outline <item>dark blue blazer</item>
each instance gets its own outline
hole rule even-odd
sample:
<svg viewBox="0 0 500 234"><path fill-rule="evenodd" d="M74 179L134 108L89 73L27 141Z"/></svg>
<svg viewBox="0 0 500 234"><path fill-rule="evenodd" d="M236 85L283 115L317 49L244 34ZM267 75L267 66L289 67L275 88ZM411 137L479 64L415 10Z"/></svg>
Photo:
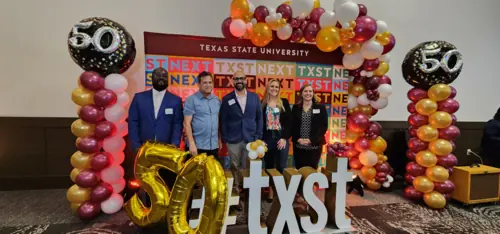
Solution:
<svg viewBox="0 0 500 234"><path fill-rule="evenodd" d="M259 97L256 93L247 91L247 99L245 109L245 113L243 113L237 99L234 91L223 97L220 110L220 121L219 125L221 128L222 141L225 143L235 144L236 143L243 142L248 143L262 138L263 124L263 120L261 104ZM229 101L234 102L230 100L234 100L235 104L229 105Z"/></svg>
<svg viewBox="0 0 500 234"><path fill-rule="evenodd" d="M144 144L147 140L155 140L167 144L173 144L179 148L183 129L183 114L182 99L179 97L167 91L166 91L159 110L157 119L155 119L154 112L153 95L151 90L146 91L135 94L129 109L128 125L129 127L129 136L131 148L134 152ZM170 112L173 114L166 114Z"/></svg>

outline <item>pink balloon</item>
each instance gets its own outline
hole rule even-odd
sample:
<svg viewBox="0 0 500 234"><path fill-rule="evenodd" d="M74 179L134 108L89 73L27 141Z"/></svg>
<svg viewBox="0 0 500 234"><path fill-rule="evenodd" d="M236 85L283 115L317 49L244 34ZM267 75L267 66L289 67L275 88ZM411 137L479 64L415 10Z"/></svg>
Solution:
<svg viewBox="0 0 500 234"><path fill-rule="evenodd" d="M266 22L265 19L268 15L269 17L269 11L267 7L262 5L261 5L257 7L256 7L254 11L254 17L257 21L258 22Z"/></svg>
<svg viewBox="0 0 500 234"><path fill-rule="evenodd" d="M114 136L104 139L103 144L103 149L108 152L119 152L124 150L126 146L126 142L125 141L122 137L117 136Z"/></svg>
<svg viewBox="0 0 500 234"><path fill-rule="evenodd" d="M112 155L108 152L100 152L93 155L91 161L91 167L96 171L100 171L109 166L110 165L111 165L113 159Z"/></svg>
<svg viewBox="0 0 500 234"><path fill-rule="evenodd" d="M115 124L109 121L102 121L98 123L97 122L94 132L94 136L98 139L104 139L108 137L112 136L117 132Z"/></svg>
<svg viewBox="0 0 500 234"><path fill-rule="evenodd" d="M75 182L79 187L84 188L91 188L97 185L98 184L100 180L95 171L90 169L85 169L78 173L78 174L75 179Z"/></svg>
<svg viewBox="0 0 500 234"><path fill-rule="evenodd" d="M104 112L101 107L95 106L97 105L86 105L82 107L78 113L79 117L84 121L88 123L95 124L103 120L104 118Z"/></svg>
<svg viewBox="0 0 500 234"><path fill-rule="evenodd" d="M417 153L424 150L428 149L428 147L429 143L422 141L416 137L412 137L414 138L410 138L410 139L408 142L408 146L410 150L416 153Z"/></svg>
<svg viewBox="0 0 500 234"><path fill-rule="evenodd" d="M417 114L419 113L414 113L409 116L407 121L412 127L417 128L421 126L425 125L429 123L428 121L428 117L423 115Z"/></svg>
<svg viewBox="0 0 500 234"><path fill-rule="evenodd" d="M451 141L454 140L460 136L460 130L457 126L453 125L450 125L449 127L442 129L438 129L439 131L439 138Z"/></svg>
<svg viewBox="0 0 500 234"><path fill-rule="evenodd" d="M424 194L422 192L418 191L412 186L410 185L411 186L407 186L404 190L404 197L411 200L418 200L422 199Z"/></svg>
<svg viewBox="0 0 500 234"><path fill-rule="evenodd" d="M412 102L410 102L409 104L408 102L407 108L408 112L412 114L416 113L416 103Z"/></svg>
<svg viewBox="0 0 500 234"><path fill-rule="evenodd" d="M112 91L108 89L101 89L94 94L94 102L97 106L102 107L106 107L115 104L117 101L117 95Z"/></svg>
<svg viewBox="0 0 500 234"><path fill-rule="evenodd" d="M392 85L392 81L391 80L388 76L384 75L385 76L381 76L380 79L380 84L387 84Z"/></svg>
<svg viewBox="0 0 500 234"><path fill-rule="evenodd" d="M232 18L231 17L227 17L222 23L221 28L222 33L225 38L230 39L238 39L232 35L230 31L230 27L232 20Z"/></svg>
<svg viewBox="0 0 500 234"><path fill-rule="evenodd" d="M370 60L365 59L363 63L363 69L367 71L372 71L376 70L379 66L380 62L378 58ZM375 78L374 76L373 78Z"/></svg>
<svg viewBox="0 0 500 234"><path fill-rule="evenodd" d="M382 55L383 54L389 53L395 46L396 42L396 40L393 34L390 35L390 40L389 44L385 45L383 51Z"/></svg>
<svg viewBox="0 0 500 234"><path fill-rule="evenodd" d="M101 203L101 208L104 213L109 214L113 214L117 212L122 208L124 201L123 197L121 195L114 193L109 197L109 198Z"/></svg>
<svg viewBox="0 0 500 234"><path fill-rule="evenodd" d="M376 20L368 16L361 16L356 19L356 26L354 29L355 36L351 39L354 41L362 43L363 42L367 41L372 38L376 34L377 30L377 25ZM385 51L385 46L384 49Z"/></svg>
<svg viewBox="0 0 500 234"><path fill-rule="evenodd" d="M412 100L411 101L416 103L417 102L422 99L424 99L428 97L427 92L426 90L415 88L413 88L409 90L407 94L408 99Z"/></svg>
<svg viewBox="0 0 500 234"><path fill-rule="evenodd" d="M360 137L360 138L356 140L355 145L355 149L360 152L366 151L369 147L369 142L366 138L362 137Z"/></svg>
<svg viewBox="0 0 500 234"><path fill-rule="evenodd" d="M320 29L319 25L316 23L309 23L305 29L304 32L304 38L309 42L315 42L316 40L316 36Z"/></svg>
<svg viewBox="0 0 500 234"><path fill-rule="evenodd" d="M123 179L121 179L117 182L112 184L111 186L113 187L113 192L116 193L121 193L125 187L126 185L126 183L125 179L121 178Z"/></svg>
<svg viewBox="0 0 500 234"><path fill-rule="evenodd" d="M94 153L99 152L102 147L102 142L93 137L85 137L78 140L77 145L77 149L82 152L85 153Z"/></svg>
<svg viewBox="0 0 500 234"><path fill-rule="evenodd" d="M124 170L121 166L117 165L112 165L108 167L101 171L101 178L104 182L112 184L117 182L124 177Z"/></svg>
<svg viewBox="0 0 500 234"><path fill-rule="evenodd" d="M276 13L280 13L282 16L282 18L287 20L288 22L292 17L292 8L287 4L282 4L276 9Z"/></svg>
<svg viewBox="0 0 500 234"><path fill-rule="evenodd" d="M104 88L104 79L99 73L92 71L84 71L80 76L80 84L85 88L94 91L100 90L100 89Z"/></svg>
<svg viewBox="0 0 500 234"><path fill-rule="evenodd" d="M103 182L92 189L90 196L90 201L97 203L99 203L106 200L107 199L113 194L113 188L110 184Z"/></svg>
<svg viewBox="0 0 500 234"><path fill-rule="evenodd" d="M326 11L322 8L321 7L313 9L309 16L310 18L310 22L314 23L319 24L319 22L321 15Z"/></svg>
<svg viewBox="0 0 500 234"><path fill-rule="evenodd" d="M415 162L409 162L406 166L406 172L411 175L415 177L424 175L426 171L426 168L422 166Z"/></svg>
<svg viewBox="0 0 500 234"><path fill-rule="evenodd" d="M96 217L101 211L100 204L98 203L94 203L89 201L85 201L87 202L82 203L78 209L77 211L77 215L80 219L84 221L88 221Z"/></svg>
<svg viewBox="0 0 500 234"><path fill-rule="evenodd" d="M450 114L457 112L460 106L458 102L454 99L448 98L448 99L438 102L438 110L440 111L444 111Z"/></svg>
<svg viewBox="0 0 500 234"><path fill-rule="evenodd" d="M449 155L445 156L438 157L438 160L437 165L439 165L446 168L452 168L457 165L458 161L456 157L452 154L447 154Z"/></svg>
<svg viewBox="0 0 500 234"><path fill-rule="evenodd" d="M444 181L446 182L440 183L434 183L434 190L440 193L444 194L446 193L450 193L454 191L455 187L454 183L452 181L448 180Z"/></svg>
<svg viewBox="0 0 500 234"><path fill-rule="evenodd" d="M119 165L123 163L124 161L125 156L124 152L111 152L112 158L112 164L117 165Z"/></svg>

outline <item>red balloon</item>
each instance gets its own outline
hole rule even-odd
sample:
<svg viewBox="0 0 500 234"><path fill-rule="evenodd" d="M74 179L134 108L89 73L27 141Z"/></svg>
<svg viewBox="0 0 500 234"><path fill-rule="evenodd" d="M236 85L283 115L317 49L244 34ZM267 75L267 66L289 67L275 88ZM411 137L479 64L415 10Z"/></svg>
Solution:
<svg viewBox="0 0 500 234"><path fill-rule="evenodd" d="M452 86L448 86L451 88L451 93L449 97L447 97L452 99L455 98L457 94L457 90Z"/></svg>
<svg viewBox="0 0 500 234"><path fill-rule="evenodd" d="M101 211L100 203L94 203L89 201L85 201L87 202L82 203L78 209L77 211L77 215L80 219L84 221L88 221L96 217Z"/></svg>
<svg viewBox="0 0 500 234"><path fill-rule="evenodd" d="M363 65L363 69L367 71L372 71L376 70L379 66L380 62L378 58L370 60L365 59ZM371 77L374 78L379 78L377 77ZM379 82L380 84L380 81Z"/></svg>
<svg viewBox="0 0 500 234"><path fill-rule="evenodd" d="M358 157L351 157L349 161L349 165L351 169L361 169L363 166L360 161Z"/></svg>
<svg viewBox="0 0 500 234"><path fill-rule="evenodd" d="M222 23L221 28L222 33L225 38L230 39L237 39L237 37L234 37L230 31L230 25L232 21L232 19L231 17L227 17Z"/></svg>
<svg viewBox="0 0 500 234"><path fill-rule="evenodd" d="M459 110L460 104L454 99L448 98L448 99L438 102L438 111L443 111L452 114Z"/></svg>
<svg viewBox="0 0 500 234"><path fill-rule="evenodd" d="M96 171L100 171L111 165L113 157L112 157L111 153L107 152L100 152L93 155L91 161L91 168L95 170Z"/></svg>
<svg viewBox="0 0 500 234"><path fill-rule="evenodd" d="M409 90L407 94L408 99L416 103L420 100L428 97L427 92L426 90L415 88L413 88Z"/></svg>
<svg viewBox="0 0 500 234"><path fill-rule="evenodd" d="M416 153L410 150L408 150L406 151L406 155L408 159L408 160L413 161L415 161L416 155Z"/></svg>
<svg viewBox="0 0 500 234"><path fill-rule="evenodd" d="M358 83L354 83L354 80L359 77L360 79L360 74L363 69L361 68L357 68L359 69L351 70L348 71L350 76L354 77L353 83L356 84Z"/></svg>
<svg viewBox="0 0 500 234"><path fill-rule="evenodd" d="M355 145L355 149L360 152L366 151L369 147L369 142L366 138L362 137L360 137L357 141L356 139Z"/></svg>
<svg viewBox="0 0 500 234"><path fill-rule="evenodd" d="M316 40L316 36L320 29L319 25L316 23L309 23L305 29L304 32L304 38L309 42L315 42Z"/></svg>
<svg viewBox="0 0 500 234"><path fill-rule="evenodd" d="M426 168L422 166L415 162L409 162L406 166L406 172L411 175L415 177L424 175L426 171Z"/></svg>
<svg viewBox="0 0 500 234"><path fill-rule="evenodd" d="M364 83L366 79L366 77L356 76L355 77L353 80L353 84L364 84Z"/></svg>
<svg viewBox="0 0 500 234"><path fill-rule="evenodd" d="M359 12L358 17L366 16L368 11L366 6L362 4L358 4Z"/></svg>
<svg viewBox="0 0 500 234"><path fill-rule="evenodd" d="M309 16L310 20L310 22L314 23L319 24L319 22L321 15L326 11L322 8L321 7L313 9Z"/></svg>
<svg viewBox="0 0 500 234"><path fill-rule="evenodd" d="M304 36L304 34L302 30L303 29L297 28L295 29L294 29L290 38L291 41L295 42L299 42Z"/></svg>
<svg viewBox="0 0 500 234"><path fill-rule="evenodd" d="M254 11L254 17L257 21L258 22L266 22L265 19L268 15L269 17L269 11L267 7L262 5L261 5L257 7L256 7Z"/></svg>
<svg viewBox="0 0 500 234"><path fill-rule="evenodd" d="M369 134L373 134L377 136L379 136L381 135L382 127L379 123L374 121L370 121L369 127L365 130L365 133Z"/></svg>
<svg viewBox="0 0 500 234"><path fill-rule="evenodd" d="M442 129L438 129L439 131L439 138L451 141L454 140L460 136L460 132L459 128L454 125L450 125L449 127Z"/></svg>
<svg viewBox="0 0 500 234"><path fill-rule="evenodd" d="M346 156L352 158L350 157L354 157L358 156L360 152L355 149L354 146L348 146L345 150L345 154Z"/></svg>
<svg viewBox="0 0 500 234"><path fill-rule="evenodd" d="M404 197L411 200L418 200L422 199L424 194L422 192L418 191L411 185L409 186L407 186L404 190Z"/></svg>
<svg viewBox="0 0 500 234"><path fill-rule="evenodd" d="M409 135L412 137L417 137L417 130L419 129L412 126L410 126L408 130L409 130Z"/></svg>
<svg viewBox="0 0 500 234"><path fill-rule="evenodd" d="M388 76L384 75L385 76L381 76L380 79L380 84L387 84L392 85L392 81L391 80Z"/></svg>
<svg viewBox="0 0 500 234"><path fill-rule="evenodd" d="M100 90L100 89L104 88L104 79L99 73L92 71L84 71L80 76L80 84L85 88L94 91Z"/></svg>
<svg viewBox="0 0 500 234"><path fill-rule="evenodd" d="M75 179L75 182L79 187L84 188L91 188L95 186L99 183L100 179L97 175L95 171L90 169L85 169L78 173L78 174Z"/></svg>
<svg viewBox="0 0 500 234"><path fill-rule="evenodd" d="M102 147L102 142L93 137L85 137L78 140L77 145L77 149L82 152L85 153L94 153L99 152Z"/></svg>
<svg viewBox="0 0 500 234"><path fill-rule="evenodd" d="M88 123L95 124L103 120L104 118L104 111L99 107L95 105L86 105L82 107L78 113L79 117L84 121Z"/></svg>
<svg viewBox="0 0 500 234"><path fill-rule="evenodd" d="M385 45L383 50L383 54L385 54L391 51L394 47L396 43L396 40L393 34L391 34L390 37L390 42L386 45Z"/></svg>
<svg viewBox="0 0 500 234"><path fill-rule="evenodd" d="M408 102L407 108L408 112L413 114L416 113L416 103L412 102L410 102L409 104Z"/></svg>
<svg viewBox="0 0 500 234"><path fill-rule="evenodd" d="M113 188L110 184L103 182L92 189L90 196L90 201L97 203L100 203L104 201L109 198L112 194L113 192Z"/></svg>
<svg viewBox="0 0 500 234"><path fill-rule="evenodd" d="M391 171L391 167L387 162L383 162L385 163L375 165L375 168L377 172L379 172L390 173Z"/></svg>
<svg viewBox="0 0 500 234"><path fill-rule="evenodd" d="M410 150L416 153L417 153L424 150L428 149L428 147L429 143L422 141L416 137L412 137L414 138L410 138L410 139L408 142L408 146Z"/></svg>
<svg viewBox="0 0 500 234"><path fill-rule="evenodd" d="M451 126L452 125L456 125L457 119L455 115L453 114L451 114L452 120Z"/></svg>
<svg viewBox="0 0 500 234"><path fill-rule="evenodd" d="M362 43L363 42L367 41L372 38L376 34L377 30L377 25L376 20L368 16L361 16L356 19L356 25L354 29L355 36L351 39L354 41ZM385 45L384 47L384 52L385 50Z"/></svg>
<svg viewBox="0 0 500 234"><path fill-rule="evenodd" d="M423 115L417 114L419 113L414 113L409 116L407 121L412 127L417 128L421 126L426 125L430 122L428 122L428 117Z"/></svg>
<svg viewBox="0 0 500 234"><path fill-rule="evenodd" d="M109 121L102 121L98 123L97 122L94 132L94 137L101 140L110 136L114 135L116 132L116 128L115 124Z"/></svg>
<svg viewBox="0 0 500 234"><path fill-rule="evenodd" d="M440 193L444 194L446 193L450 193L454 191L455 187L454 183L452 181L448 180L444 181L446 182L440 183L434 183L434 190Z"/></svg>
<svg viewBox="0 0 500 234"><path fill-rule="evenodd" d="M445 168L452 168L457 165L458 161L456 157L452 154L447 154L449 155L445 156L438 157L438 160L437 165L441 166Z"/></svg>
<svg viewBox="0 0 500 234"><path fill-rule="evenodd" d="M352 131L360 133L365 131L369 126L370 125L370 121L368 116L362 113L354 113L356 114L349 115L347 118L347 128Z"/></svg>
<svg viewBox="0 0 500 234"><path fill-rule="evenodd" d="M276 13L280 13L282 16L282 18L287 20L288 22L292 17L292 8L287 4L282 4L276 9Z"/></svg>
<svg viewBox="0 0 500 234"><path fill-rule="evenodd" d="M405 180L408 184L412 184L414 179L417 178L408 173L407 172L404 176Z"/></svg>

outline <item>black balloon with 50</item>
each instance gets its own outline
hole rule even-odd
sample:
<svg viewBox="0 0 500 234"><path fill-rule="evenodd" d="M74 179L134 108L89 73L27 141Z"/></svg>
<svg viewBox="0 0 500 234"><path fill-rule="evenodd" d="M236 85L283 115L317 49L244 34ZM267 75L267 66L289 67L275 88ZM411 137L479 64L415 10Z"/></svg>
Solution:
<svg viewBox="0 0 500 234"><path fill-rule="evenodd" d="M129 69L135 60L136 54L135 42L132 37L123 26L107 18L93 17L82 20L74 25L68 36L68 42L69 52L73 60L82 68L87 71L94 71L104 76L114 73L122 73Z"/></svg>

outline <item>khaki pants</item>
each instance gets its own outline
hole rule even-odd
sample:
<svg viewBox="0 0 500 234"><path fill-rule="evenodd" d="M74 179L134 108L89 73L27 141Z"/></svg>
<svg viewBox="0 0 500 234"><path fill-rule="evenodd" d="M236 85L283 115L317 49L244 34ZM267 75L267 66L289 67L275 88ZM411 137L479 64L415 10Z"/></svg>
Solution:
<svg viewBox="0 0 500 234"><path fill-rule="evenodd" d="M246 143L242 142L234 144L226 144L227 146L228 151L230 159L230 168L234 178L234 184L235 188L239 188L239 187L242 182L242 177L240 171L240 169L245 169L246 167L246 161L248 156L248 152L246 149Z"/></svg>

